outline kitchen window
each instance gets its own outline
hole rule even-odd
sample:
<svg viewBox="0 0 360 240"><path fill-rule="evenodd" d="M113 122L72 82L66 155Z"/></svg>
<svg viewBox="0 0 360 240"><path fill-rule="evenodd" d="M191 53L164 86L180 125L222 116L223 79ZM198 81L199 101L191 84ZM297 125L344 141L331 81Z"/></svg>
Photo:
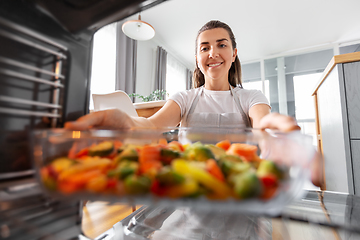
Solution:
<svg viewBox="0 0 360 240"><path fill-rule="evenodd" d="M103 94L113 92L115 91L116 57L116 23L113 23L102 28L94 34L93 49L93 53L91 75L90 100L89 109L93 110L94 106L93 105L92 94Z"/></svg>
<svg viewBox="0 0 360 240"><path fill-rule="evenodd" d="M187 70L188 69L175 58L170 54L168 52L167 56L166 73L166 91L168 94L167 98L168 97L169 97L176 93L180 91L186 90Z"/></svg>

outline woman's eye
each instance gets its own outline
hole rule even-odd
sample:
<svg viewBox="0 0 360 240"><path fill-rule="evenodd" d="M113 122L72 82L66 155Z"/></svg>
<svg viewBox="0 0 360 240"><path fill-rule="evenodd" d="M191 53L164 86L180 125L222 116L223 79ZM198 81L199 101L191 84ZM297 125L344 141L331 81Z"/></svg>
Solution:
<svg viewBox="0 0 360 240"><path fill-rule="evenodd" d="M201 52L206 51L209 49L207 47L203 47L199 49L201 50L199 51L203 51Z"/></svg>
<svg viewBox="0 0 360 240"><path fill-rule="evenodd" d="M226 47L226 44L220 44L221 49L222 48Z"/></svg>

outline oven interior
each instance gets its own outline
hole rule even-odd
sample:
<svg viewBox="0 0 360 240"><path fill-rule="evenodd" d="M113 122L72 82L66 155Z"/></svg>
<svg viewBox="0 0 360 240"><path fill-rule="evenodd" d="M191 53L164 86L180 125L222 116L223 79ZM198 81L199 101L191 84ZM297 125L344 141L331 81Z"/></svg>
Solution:
<svg viewBox="0 0 360 240"><path fill-rule="evenodd" d="M0 4L0 216L0 238L9 239L75 239L81 232L81 222L82 204L78 201L71 201L52 199L43 194L35 179L32 163L32 151L30 141L30 135L33 130L62 127L64 122L76 119L88 113L92 42L93 35L100 28L112 22L119 20L160 3L165 0L146 1L142 0L114 1L110 0L2 0Z"/></svg>

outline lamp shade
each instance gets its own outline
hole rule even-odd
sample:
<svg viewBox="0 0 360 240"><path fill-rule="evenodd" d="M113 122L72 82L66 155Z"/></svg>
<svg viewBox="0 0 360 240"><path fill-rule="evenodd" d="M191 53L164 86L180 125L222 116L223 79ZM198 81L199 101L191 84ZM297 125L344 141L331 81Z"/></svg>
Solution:
<svg viewBox="0 0 360 240"><path fill-rule="evenodd" d="M130 20L126 22L122 25L122 30L126 36L133 39L142 41L149 40L155 36L155 30L149 23L142 21L140 15L138 20Z"/></svg>

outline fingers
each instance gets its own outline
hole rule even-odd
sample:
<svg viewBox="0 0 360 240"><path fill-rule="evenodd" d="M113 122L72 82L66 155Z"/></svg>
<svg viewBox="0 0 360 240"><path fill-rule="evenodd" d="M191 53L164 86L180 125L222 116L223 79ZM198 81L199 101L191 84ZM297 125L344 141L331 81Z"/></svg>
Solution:
<svg viewBox="0 0 360 240"><path fill-rule="evenodd" d="M263 129L267 128L281 130L279 131L288 132L293 131L300 130L300 128L297 124L295 119L292 117L284 115L277 113L270 113L262 118L260 121L260 128Z"/></svg>
<svg viewBox="0 0 360 240"><path fill-rule="evenodd" d="M121 110L117 109L108 109L110 110L99 111L91 113L81 117L77 121L69 122L65 123L64 128L71 130L86 130L91 128L112 129L128 129L134 126L133 119Z"/></svg>
<svg viewBox="0 0 360 240"><path fill-rule="evenodd" d="M106 114L105 111L100 111L98 112L90 113L90 114L80 117L77 121L67 122L65 123L64 127L65 129L74 130L82 130L91 129L89 128L100 126L104 119Z"/></svg>

